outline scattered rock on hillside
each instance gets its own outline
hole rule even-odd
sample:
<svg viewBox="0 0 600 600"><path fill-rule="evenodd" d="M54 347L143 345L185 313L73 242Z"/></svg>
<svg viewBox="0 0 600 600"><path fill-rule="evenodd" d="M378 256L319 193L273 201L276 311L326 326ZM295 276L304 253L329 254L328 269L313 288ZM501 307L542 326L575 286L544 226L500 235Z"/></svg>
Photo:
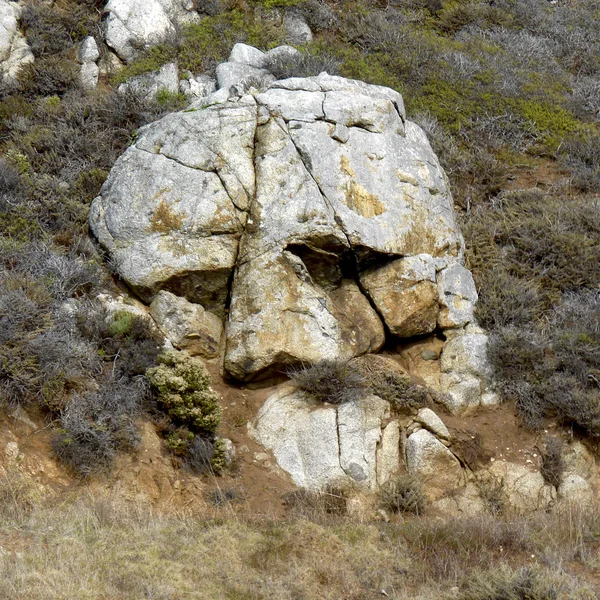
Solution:
<svg viewBox="0 0 600 600"><path fill-rule="evenodd" d="M448 440L451 438L448 430L439 416L434 411L426 407L419 410L415 419L419 423L425 428L437 437L441 439Z"/></svg>
<svg viewBox="0 0 600 600"><path fill-rule="evenodd" d="M96 64L100 57L100 54L95 39L91 36L87 36L81 43L78 50L78 59L81 64L80 73L81 83L84 90L92 90L97 86L100 68Z"/></svg>
<svg viewBox="0 0 600 600"><path fill-rule="evenodd" d="M155 99L157 93L163 90L172 94L176 94L179 90L179 77L178 68L175 63L167 63L161 67L158 71L136 76L129 79L118 87L119 93L131 93L138 97L147 100Z"/></svg>
<svg viewBox="0 0 600 600"><path fill-rule="evenodd" d="M34 60L33 54L25 38L18 30L18 20L21 10L21 6L16 2L5 0L0 0L0 80L15 80L19 71L21 66Z"/></svg>
<svg viewBox="0 0 600 600"><path fill-rule="evenodd" d="M526 513L546 509L553 504L557 496L555 488L545 483L540 471L532 471L526 466L500 460L496 460L489 468L488 472L500 485L505 504L512 510L518 513Z"/></svg>
<svg viewBox="0 0 600 600"><path fill-rule="evenodd" d="M193 3L180 0L109 0L105 8L106 15L105 26L105 38L107 45L113 49L122 61L128 63L134 60L139 51L176 37L178 25L197 21L201 18L193 9Z"/></svg>

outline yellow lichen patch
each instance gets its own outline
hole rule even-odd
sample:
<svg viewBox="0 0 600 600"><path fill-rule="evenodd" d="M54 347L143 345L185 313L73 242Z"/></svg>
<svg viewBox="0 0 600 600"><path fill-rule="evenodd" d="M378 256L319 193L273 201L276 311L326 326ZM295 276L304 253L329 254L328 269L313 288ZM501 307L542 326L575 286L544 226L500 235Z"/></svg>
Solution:
<svg viewBox="0 0 600 600"><path fill-rule="evenodd" d="M348 176L353 177L355 176L355 172L350 165L350 163L348 157L342 154L341 159L341 168L343 172L345 172Z"/></svg>
<svg viewBox="0 0 600 600"><path fill-rule="evenodd" d="M167 233L171 231L181 229L183 222L183 216L175 213L163 199L156 209L151 219L150 231L158 233Z"/></svg>
<svg viewBox="0 0 600 600"><path fill-rule="evenodd" d="M375 195L369 192L361 185L352 180L346 191L346 205L353 211L362 216L370 218L386 212L386 207Z"/></svg>

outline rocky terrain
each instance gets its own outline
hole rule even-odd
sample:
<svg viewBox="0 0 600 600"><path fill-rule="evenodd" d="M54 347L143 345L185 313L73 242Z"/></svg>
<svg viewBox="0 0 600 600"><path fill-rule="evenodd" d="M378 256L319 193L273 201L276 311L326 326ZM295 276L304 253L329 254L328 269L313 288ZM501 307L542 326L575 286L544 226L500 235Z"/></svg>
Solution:
<svg viewBox="0 0 600 600"><path fill-rule="evenodd" d="M538 27L515 7L470 3L368 3L360 8L311 0L231 4L125 0L64 6L0 0L0 224L2 235L0 462L3 470L1 560L36 560L7 578L6 597L66 597L57 591L37 592L28 574L42 572L35 519L53 520L48 507L57 502L72 503L74 524L99 507L81 494L107 500L107 518L99 517L97 531L108 540L111 518L144 536L155 526L162 531L232 518L223 543L249 545L250 560L230 555L234 576L210 571L203 583L174 583L191 563L182 557L169 583L131 581L128 567L108 587L87 593L76 575L71 597L271 597L520 598L593 598L597 592L597 527L600 346L600 229L598 215L598 64L582 47L600 45L580 15L599 15L586 2L571 9L537 2ZM357 526L356 540L380 536L367 557L346 548L349 533L322 541L324 553L343 545L350 561L338 572L334 561L321 569L291 550L292 560L317 578L297 575L298 591L282 572L268 585L259 582L295 542L317 553L305 521L324 537ZM555 20L561 15L572 23L580 63L575 67ZM378 570L371 560L403 564L414 551L432 564ZM418 49L424 80L399 64L400 36L410 63ZM137 511L150 511L157 519L141 525ZM513 44L514 58L497 60ZM95 564L97 540L87 547ZM271 548L271 535L288 541Z"/></svg>

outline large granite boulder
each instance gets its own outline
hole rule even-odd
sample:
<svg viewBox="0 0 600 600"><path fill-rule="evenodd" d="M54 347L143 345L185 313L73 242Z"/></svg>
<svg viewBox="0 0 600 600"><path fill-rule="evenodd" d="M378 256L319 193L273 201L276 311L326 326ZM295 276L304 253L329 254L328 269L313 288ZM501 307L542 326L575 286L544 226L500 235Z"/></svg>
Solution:
<svg viewBox="0 0 600 600"><path fill-rule="evenodd" d="M404 338L443 329L448 338L465 330L472 320L476 293L470 273L462 265L463 242L454 218L452 199L446 177L423 131L405 118L402 96L393 90L322 73L314 77L277 80L267 71L272 60L296 60L298 51L285 46L265 53L239 43L217 71L218 91L194 101L188 109L170 115L140 130L134 143L117 162L91 209L90 226L125 281L148 303L163 289L179 295L226 320L224 372L240 380L250 380L296 364L331 358L350 358L380 350L387 335ZM466 378L469 386L481 370L453 362L449 356L443 360L447 386L451 391Z"/></svg>
<svg viewBox="0 0 600 600"><path fill-rule="evenodd" d="M399 466L399 427L396 421L386 423L390 415L390 404L375 396L369 396L337 406L319 404L306 394L286 384L268 398L249 429L252 437L272 452L279 466L290 475L298 486L317 490L332 484L353 484L373 489L386 482Z"/></svg>

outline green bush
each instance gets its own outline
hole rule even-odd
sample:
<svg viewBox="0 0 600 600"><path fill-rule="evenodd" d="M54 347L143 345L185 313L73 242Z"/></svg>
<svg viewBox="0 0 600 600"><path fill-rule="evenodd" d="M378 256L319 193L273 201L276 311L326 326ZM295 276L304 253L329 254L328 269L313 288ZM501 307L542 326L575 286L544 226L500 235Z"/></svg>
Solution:
<svg viewBox="0 0 600 600"><path fill-rule="evenodd" d="M172 418L174 422L184 425L194 432L209 435L214 434L220 422L221 416L219 397L210 387L210 376L200 358L190 356L184 352L173 351L165 353L158 358L159 365L148 370L146 376L156 391L158 401L168 416Z"/></svg>

